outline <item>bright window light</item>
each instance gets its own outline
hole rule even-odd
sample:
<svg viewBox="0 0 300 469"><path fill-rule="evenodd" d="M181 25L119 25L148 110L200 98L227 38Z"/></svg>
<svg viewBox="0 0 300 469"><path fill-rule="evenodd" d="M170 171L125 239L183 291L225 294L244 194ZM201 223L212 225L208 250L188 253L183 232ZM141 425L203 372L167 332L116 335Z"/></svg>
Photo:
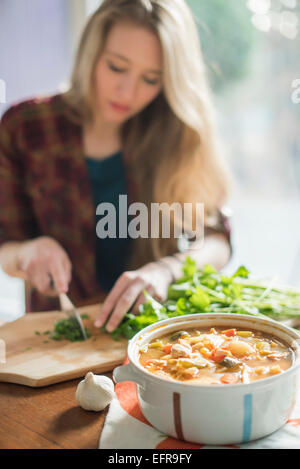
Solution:
<svg viewBox="0 0 300 469"><path fill-rule="evenodd" d="M281 2L283 5L284 6L291 9L296 8L297 4L297 0L281 0Z"/></svg>
<svg viewBox="0 0 300 469"><path fill-rule="evenodd" d="M102 1L103 0L86 0L86 15L89 16L94 13L94 11L98 8Z"/></svg>
<svg viewBox="0 0 300 469"><path fill-rule="evenodd" d="M248 0L247 3L247 7L256 15L265 15L270 10L271 4L271 0Z"/></svg>

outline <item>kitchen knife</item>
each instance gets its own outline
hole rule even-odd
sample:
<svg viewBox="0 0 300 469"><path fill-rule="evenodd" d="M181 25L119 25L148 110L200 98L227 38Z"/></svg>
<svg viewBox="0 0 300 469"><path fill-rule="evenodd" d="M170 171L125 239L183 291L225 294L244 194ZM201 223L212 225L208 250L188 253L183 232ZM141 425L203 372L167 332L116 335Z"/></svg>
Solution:
<svg viewBox="0 0 300 469"><path fill-rule="evenodd" d="M75 317L80 327L84 340L87 340L87 336L80 315L75 307L69 298L65 293L61 293L60 295L59 293L59 298L60 302L61 310L65 312L70 318Z"/></svg>
<svg viewBox="0 0 300 469"><path fill-rule="evenodd" d="M61 293L60 295L59 293L59 298L61 310L66 313L69 317L70 318L75 318L77 321L80 327L82 335L85 341L86 339L87 341L87 336L80 316L77 310L67 295L63 293ZM55 284L53 278L51 274L49 274L50 280L50 288L55 291Z"/></svg>

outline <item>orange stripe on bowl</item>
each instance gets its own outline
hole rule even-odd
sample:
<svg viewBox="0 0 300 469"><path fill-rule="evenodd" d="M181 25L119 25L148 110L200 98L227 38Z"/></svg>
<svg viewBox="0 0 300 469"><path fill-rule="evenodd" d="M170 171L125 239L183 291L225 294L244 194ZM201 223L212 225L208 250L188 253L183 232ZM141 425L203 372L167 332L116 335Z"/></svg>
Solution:
<svg viewBox="0 0 300 469"><path fill-rule="evenodd" d="M297 427L300 426L300 420L299 418L297 419L291 419L287 420L287 423L289 423L293 426Z"/></svg>
<svg viewBox="0 0 300 469"><path fill-rule="evenodd" d="M116 384L115 389L116 396L122 408L130 415L141 422L148 425L152 427L152 425L147 421L142 413L139 403L137 395L137 385L132 382L127 381Z"/></svg>

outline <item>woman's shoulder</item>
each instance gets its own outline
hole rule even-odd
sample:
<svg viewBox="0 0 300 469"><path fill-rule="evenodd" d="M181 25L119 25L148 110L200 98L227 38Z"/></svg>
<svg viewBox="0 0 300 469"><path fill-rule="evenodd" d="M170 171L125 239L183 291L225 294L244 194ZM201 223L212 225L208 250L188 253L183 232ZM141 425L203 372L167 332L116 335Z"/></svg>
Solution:
<svg viewBox="0 0 300 469"><path fill-rule="evenodd" d="M56 95L40 97L36 97L25 100L19 101L11 105L5 112L2 117L1 122L4 123L9 120L22 119L26 120L34 118L43 117L49 115L65 113L67 106L62 94L56 94Z"/></svg>
<svg viewBox="0 0 300 469"><path fill-rule="evenodd" d="M78 126L76 126L70 117L70 109L62 94L58 94L50 96L34 98L15 103L6 110L1 119L1 127L17 138L20 137L24 143L28 142L33 148L48 143L48 138L54 141L65 141L68 136L70 137L78 133Z"/></svg>

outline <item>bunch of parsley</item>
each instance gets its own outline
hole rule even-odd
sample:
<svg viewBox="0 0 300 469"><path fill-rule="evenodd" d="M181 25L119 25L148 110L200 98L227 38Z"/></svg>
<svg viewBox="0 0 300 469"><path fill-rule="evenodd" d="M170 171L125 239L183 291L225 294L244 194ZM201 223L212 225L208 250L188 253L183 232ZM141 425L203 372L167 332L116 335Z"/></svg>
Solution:
<svg viewBox="0 0 300 469"><path fill-rule="evenodd" d="M155 322L176 316L199 313L215 312L245 314L271 318L277 320L300 317L300 290L295 288L272 286L272 282L254 281L249 278L250 273L245 266L241 266L230 276L224 275L208 264L202 269L198 269L194 260L187 256L182 268L183 276L168 287L168 298L162 304L155 300L148 292L144 291L146 302L139 307L140 315L135 315L129 312L125 315L122 322L112 334L116 340L121 336L130 339L139 331Z"/></svg>

